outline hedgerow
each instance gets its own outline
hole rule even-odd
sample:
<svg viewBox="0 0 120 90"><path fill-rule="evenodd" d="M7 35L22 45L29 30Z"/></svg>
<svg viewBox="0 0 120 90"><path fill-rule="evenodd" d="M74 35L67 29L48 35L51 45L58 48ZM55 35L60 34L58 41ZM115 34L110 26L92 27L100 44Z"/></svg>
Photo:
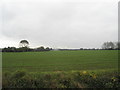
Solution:
<svg viewBox="0 0 120 90"><path fill-rule="evenodd" d="M13 73L8 72L4 72L3 75L3 88L120 88L120 74L117 72L113 72L107 73L97 74L93 72L81 71L82 72L75 71L77 72L63 72L47 73L30 73L23 71L17 71Z"/></svg>

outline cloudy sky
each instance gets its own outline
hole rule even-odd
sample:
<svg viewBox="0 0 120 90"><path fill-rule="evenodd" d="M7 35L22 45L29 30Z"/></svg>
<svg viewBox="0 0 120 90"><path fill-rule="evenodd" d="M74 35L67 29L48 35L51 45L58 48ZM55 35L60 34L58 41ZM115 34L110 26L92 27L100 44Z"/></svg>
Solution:
<svg viewBox="0 0 120 90"><path fill-rule="evenodd" d="M4 47L13 46L18 47L20 40L25 39L29 41L30 45L30 47L47 46L54 48L82 48L80 47L87 48L100 48L103 43L104 42L109 41L113 41L113 42L118 40L118 0L4 0L0 1L0 47Z"/></svg>

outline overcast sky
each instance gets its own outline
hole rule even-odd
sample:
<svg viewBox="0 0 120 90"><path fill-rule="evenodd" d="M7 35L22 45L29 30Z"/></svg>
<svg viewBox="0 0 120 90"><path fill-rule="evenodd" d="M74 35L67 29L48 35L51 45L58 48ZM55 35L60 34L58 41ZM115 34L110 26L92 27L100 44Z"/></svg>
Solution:
<svg viewBox="0 0 120 90"><path fill-rule="evenodd" d="M4 47L13 46L18 47L20 40L25 39L29 41L30 45L30 47L48 46L54 48L82 48L80 47L87 48L100 48L103 43L104 42L109 41L113 41L113 42L118 40L118 0L2 0L0 3L0 47Z"/></svg>

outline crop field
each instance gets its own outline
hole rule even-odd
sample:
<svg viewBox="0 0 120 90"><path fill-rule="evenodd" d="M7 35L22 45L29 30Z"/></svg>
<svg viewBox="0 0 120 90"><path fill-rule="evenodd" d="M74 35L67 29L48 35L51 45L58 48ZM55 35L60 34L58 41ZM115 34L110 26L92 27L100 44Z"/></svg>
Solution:
<svg viewBox="0 0 120 90"><path fill-rule="evenodd" d="M103 70L107 71L113 70L117 70L118 66L118 51L116 50L83 50L79 51L57 51L33 52L6 52L2 53L2 58L3 58L2 62L3 72L5 71L9 71L24 70L28 72L51 72L64 71L72 71L89 70L97 70L95 71Z"/></svg>
<svg viewBox="0 0 120 90"><path fill-rule="evenodd" d="M54 51L34 52L18 52L10 53L6 52L2 53L3 60L2 61L3 72L2 75L3 75L2 82L3 80L2 87L5 88L120 88L120 82L119 84L120 79L120 75L118 71L118 51L116 50L82 50L78 51Z"/></svg>

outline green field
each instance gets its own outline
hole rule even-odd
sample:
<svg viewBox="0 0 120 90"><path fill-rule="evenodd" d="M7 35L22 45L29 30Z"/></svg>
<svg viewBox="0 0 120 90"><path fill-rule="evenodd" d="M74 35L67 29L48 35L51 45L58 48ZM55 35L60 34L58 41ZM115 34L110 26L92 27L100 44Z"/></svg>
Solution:
<svg viewBox="0 0 120 90"><path fill-rule="evenodd" d="M118 51L116 50L82 50L80 51L58 51L34 52L17 52L12 53L10 52L6 52L2 53L2 55L3 61L2 59L3 72L5 71L9 71L24 70L30 72L44 72L55 71L53 72L60 71L72 71L89 70L97 70L95 71L102 70L108 71L111 70L117 70L118 66Z"/></svg>

